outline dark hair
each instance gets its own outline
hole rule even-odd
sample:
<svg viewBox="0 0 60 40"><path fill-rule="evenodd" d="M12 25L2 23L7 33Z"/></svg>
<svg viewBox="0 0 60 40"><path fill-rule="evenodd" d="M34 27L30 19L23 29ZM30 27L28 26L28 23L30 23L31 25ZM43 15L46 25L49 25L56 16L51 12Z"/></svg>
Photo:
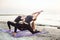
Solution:
<svg viewBox="0 0 60 40"><path fill-rule="evenodd" d="M25 22L30 23L33 19L32 20L33 16L29 15L25 18Z"/></svg>
<svg viewBox="0 0 60 40"><path fill-rule="evenodd" d="M21 22L21 16L18 16L14 21L18 23L20 20Z"/></svg>

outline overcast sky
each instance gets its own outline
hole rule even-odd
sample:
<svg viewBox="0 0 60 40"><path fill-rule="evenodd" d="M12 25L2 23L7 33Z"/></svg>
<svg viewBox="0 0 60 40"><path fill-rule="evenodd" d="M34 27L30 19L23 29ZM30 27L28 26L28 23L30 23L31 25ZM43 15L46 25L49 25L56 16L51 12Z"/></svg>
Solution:
<svg viewBox="0 0 60 40"><path fill-rule="evenodd" d="M13 14L26 14L27 15L27 14L30 14L37 11L43 10L44 12L41 13L39 17L40 19L37 20L40 20L40 22L44 23L45 22L46 23L45 21L47 21L45 19L48 19L49 20L52 19L54 21L53 24L54 24L54 22L56 22L56 20L60 20L60 0L0 0L0 14L12 14L13 13ZM41 20L42 18L44 21ZM55 21L54 20L55 20ZM50 21L49 21L50 22Z"/></svg>
<svg viewBox="0 0 60 40"><path fill-rule="evenodd" d="M0 0L0 13L32 13L36 11L43 10L48 12L53 12L51 13L55 12L59 12L60 8L60 0ZM51 11L51 10L52 10L53 11Z"/></svg>

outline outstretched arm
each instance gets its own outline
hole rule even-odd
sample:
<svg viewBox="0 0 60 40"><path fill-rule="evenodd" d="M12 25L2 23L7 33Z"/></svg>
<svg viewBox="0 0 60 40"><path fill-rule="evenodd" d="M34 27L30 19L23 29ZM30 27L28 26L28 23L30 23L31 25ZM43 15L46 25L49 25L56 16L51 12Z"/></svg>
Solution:
<svg viewBox="0 0 60 40"><path fill-rule="evenodd" d="M35 26L35 22L34 22L37 18L38 15L42 12L44 11L42 10L38 12L36 12L32 14L33 18L31 25L31 26L33 30L34 32L36 27Z"/></svg>
<svg viewBox="0 0 60 40"><path fill-rule="evenodd" d="M44 11L42 10L37 12L36 12L31 15L36 15L37 16L42 12Z"/></svg>
<svg viewBox="0 0 60 40"><path fill-rule="evenodd" d="M31 15L33 15L33 19L36 19L38 15L42 12L44 11L42 10L37 12L36 12Z"/></svg>

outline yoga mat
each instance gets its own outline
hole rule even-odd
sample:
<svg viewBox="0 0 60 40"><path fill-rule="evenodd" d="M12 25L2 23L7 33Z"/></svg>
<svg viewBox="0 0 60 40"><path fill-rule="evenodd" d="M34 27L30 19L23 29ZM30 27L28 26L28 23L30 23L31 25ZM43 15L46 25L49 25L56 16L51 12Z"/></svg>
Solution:
<svg viewBox="0 0 60 40"><path fill-rule="evenodd" d="M13 30L10 31L6 29L0 29L0 32L4 32L7 33L13 37L19 38L20 37L25 37L34 36L42 34L44 34L49 33L45 30L42 30L41 32L33 34L29 31L28 30L22 31L18 30L16 36L13 36Z"/></svg>

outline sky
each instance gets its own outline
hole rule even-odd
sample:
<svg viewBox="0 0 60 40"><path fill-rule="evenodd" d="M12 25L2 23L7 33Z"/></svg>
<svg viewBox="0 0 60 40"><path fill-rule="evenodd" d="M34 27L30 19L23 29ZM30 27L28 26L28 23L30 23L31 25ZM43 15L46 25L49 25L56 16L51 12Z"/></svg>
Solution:
<svg viewBox="0 0 60 40"><path fill-rule="evenodd" d="M60 0L0 0L0 13L22 13L20 12L25 13L32 13L36 11L42 10L47 11L48 10L49 11L53 10L51 11L55 11L60 10Z"/></svg>
<svg viewBox="0 0 60 40"><path fill-rule="evenodd" d="M3 14L25 14L26 15L31 14L38 11L43 10L43 11L38 17L37 21L40 21L38 22L37 23L41 22L39 23L45 23L43 24L47 23L45 24L51 24L52 22L52 24L56 23L58 25L59 24L60 25L59 23L60 23L60 22L58 22L56 21L60 21L60 17L59 19L60 15L60 0L0 0L0 15ZM50 20L50 21L49 22L49 20Z"/></svg>

